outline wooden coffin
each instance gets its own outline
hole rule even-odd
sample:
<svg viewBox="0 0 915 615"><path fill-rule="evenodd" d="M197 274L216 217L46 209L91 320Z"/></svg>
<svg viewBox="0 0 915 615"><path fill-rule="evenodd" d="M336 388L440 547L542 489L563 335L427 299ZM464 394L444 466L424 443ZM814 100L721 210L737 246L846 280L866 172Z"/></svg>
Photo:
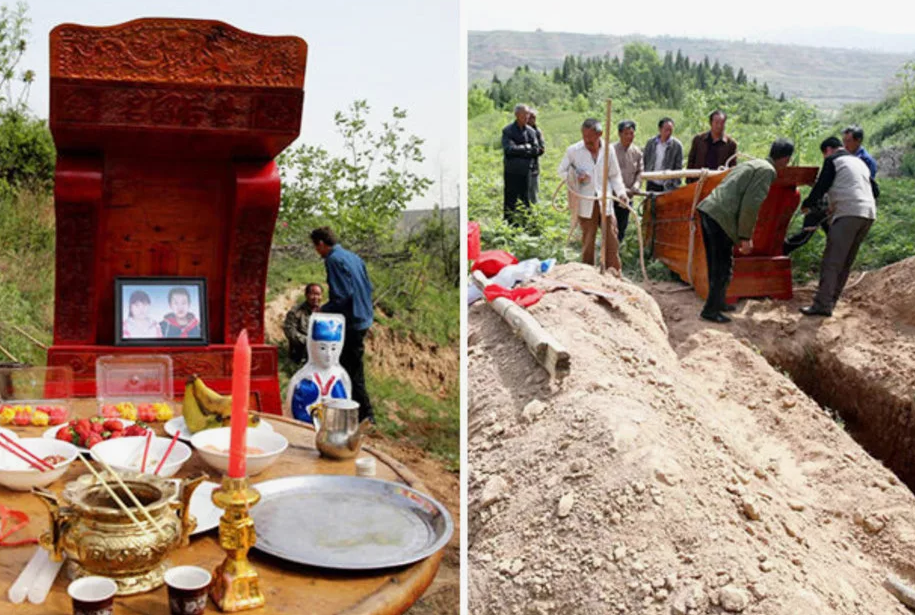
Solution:
<svg viewBox="0 0 915 615"><path fill-rule="evenodd" d="M54 191L57 226L54 343L48 354L48 364L72 366L77 396L95 395L95 361L99 356L143 353L168 354L173 357L175 395L182 394L185 377L196 372L220 393L230 393L233 344L241 330L246 328L253 347L251 388L258 410L280 413L277 349L264 343L264 309L266 276L274 227L280 204L280 178L274 158L300 134L307 44L299 38L254 35L217 21L178 19L141 19L108 28L61 24L51 32L50 128L58 151ZM115 278L177 276L204 277L207 283L208 346L115 347Z"/></svg>
<svg viewBox="0 0 915 615"><path fill-rule="evenodd" d="M782 254L782 247L789 224L800 202L797 186L814 184L817 174L817 167L790 167L780 171L761 207L753 235L754 251L748 255L739 254L735 248L734 275L727 294L727 301L732 304L741 298L766 296L778 299L791 299L792 293L791 260ZM657 197L643 217L643 231L655 257L686 281L691 282L698 295L705 299L708 293L708 279L705 248L697 213L693 214L692 209L697 183L686 185ZM727 171L709 177L702 187L699 201L705 198L728 175ZM693 258L689 263L690 221L692 214L696 217L692 229L693 239Z"/></svg>

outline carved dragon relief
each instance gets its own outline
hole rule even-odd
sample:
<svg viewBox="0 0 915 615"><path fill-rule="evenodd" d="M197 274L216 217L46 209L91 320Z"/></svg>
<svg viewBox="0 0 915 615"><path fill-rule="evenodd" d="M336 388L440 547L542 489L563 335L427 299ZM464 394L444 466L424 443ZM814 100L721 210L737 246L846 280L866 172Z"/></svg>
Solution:
<svg viewBox="0 0 915 615"><path fill-rule="evenodd" d="M96 28L67 24L58 27L52 33L52 76L57 77L105 80L142 81L213 85L231 85L302 88L307 44L295 37L268 37L251 34L220 22L193 20L142 19L106 28Z"/></svg>

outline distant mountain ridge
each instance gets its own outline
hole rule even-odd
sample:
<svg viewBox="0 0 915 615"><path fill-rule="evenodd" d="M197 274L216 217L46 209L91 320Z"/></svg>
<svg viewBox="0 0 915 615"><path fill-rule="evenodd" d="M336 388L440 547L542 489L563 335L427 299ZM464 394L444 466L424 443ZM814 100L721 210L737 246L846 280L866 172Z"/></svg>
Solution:
<svg viewBox="0 0 915 615"><path fill-rule="evenodd" d="M847 103L877 101L884 97L889 86L905 62L915 58L915 54L877 52L859 49L831 48L663 36L651 37L640 35L604 35L538 31L534 32L506 31L468 31L469 78L471 83L481 80L488 82L495 73L501 78L510 74L518 66L528 65L532 70L551 69L560 65L565 55L597 56L607 54L620 56L625 44L636 41L645 42L655 47L660 55L670 51L675 54L678 50L694 61L709 57L710 61L730 64L736 70L742 67L749 78L767 83L773 96L783 92L786 96L804 99L822 109L834 110Z"/></svg>

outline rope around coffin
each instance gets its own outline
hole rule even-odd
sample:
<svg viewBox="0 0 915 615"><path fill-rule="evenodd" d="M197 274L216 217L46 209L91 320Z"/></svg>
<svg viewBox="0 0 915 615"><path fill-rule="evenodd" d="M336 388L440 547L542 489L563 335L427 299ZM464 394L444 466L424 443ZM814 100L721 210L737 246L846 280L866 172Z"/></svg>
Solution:
<svg viewBox="0 0 915 615"><path fill-rule="evenodd" d="M574 191L568 183L568 179L563 179L556 187L551 198L551 206L557 211L563 211L556 204L556 198L559 191L563 185L567 186L569 194L586 199L596 199L595 195L585 195ZM639 250L640 264L643 281L648 281L647 269L645 264L644 255L644 248L642 234L638 231ZM624 202L613 194L609 194L608 198L626 207L635 217L637 225L641 229L641 218L630 202ZM567 242L569 241L576 225L573 221L567 238ZM609 211L603 215L612 215Z"/></svg>

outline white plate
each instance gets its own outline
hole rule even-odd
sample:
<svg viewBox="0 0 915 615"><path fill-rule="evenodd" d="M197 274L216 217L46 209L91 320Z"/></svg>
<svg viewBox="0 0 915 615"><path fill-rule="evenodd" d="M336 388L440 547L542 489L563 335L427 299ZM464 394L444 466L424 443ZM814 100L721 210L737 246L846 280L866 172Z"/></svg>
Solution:
<svg viewBox="0 0 915 615"><path fill-rule="evenodd" d="M213 529L218 527L222 511L212 503L211 497L214 490L219 487L218 483L208 481L200 484L193 492L190 502L190 514L196 517L197 523L196 527L192 535L196 535Z"/></svg>
<svg viewBox="0 0 915 615"><path fill-rule="evenodd" d="M41 435L45 438L52 439L56 439L57 432L61 429L69 426L69 420L67 423L49 428ZM126 427L135 423L135 421L123 419L110 419L113 420L119 420L126 429ZM78 446L76 448L82 453L88 454L90 450L84 447Z"/></svg>
<svg viewBox="0 0 915 615"><path fill-rule="evenodd" d="M177 431L179 434L178 438L188 443L193 435L187 427L183 416L178 416L165 423L164 428L165 432L170 436L174 436ZM264 429L270 431L274 431L273 427L266 421L262 419L255 429Z"/></svg>

